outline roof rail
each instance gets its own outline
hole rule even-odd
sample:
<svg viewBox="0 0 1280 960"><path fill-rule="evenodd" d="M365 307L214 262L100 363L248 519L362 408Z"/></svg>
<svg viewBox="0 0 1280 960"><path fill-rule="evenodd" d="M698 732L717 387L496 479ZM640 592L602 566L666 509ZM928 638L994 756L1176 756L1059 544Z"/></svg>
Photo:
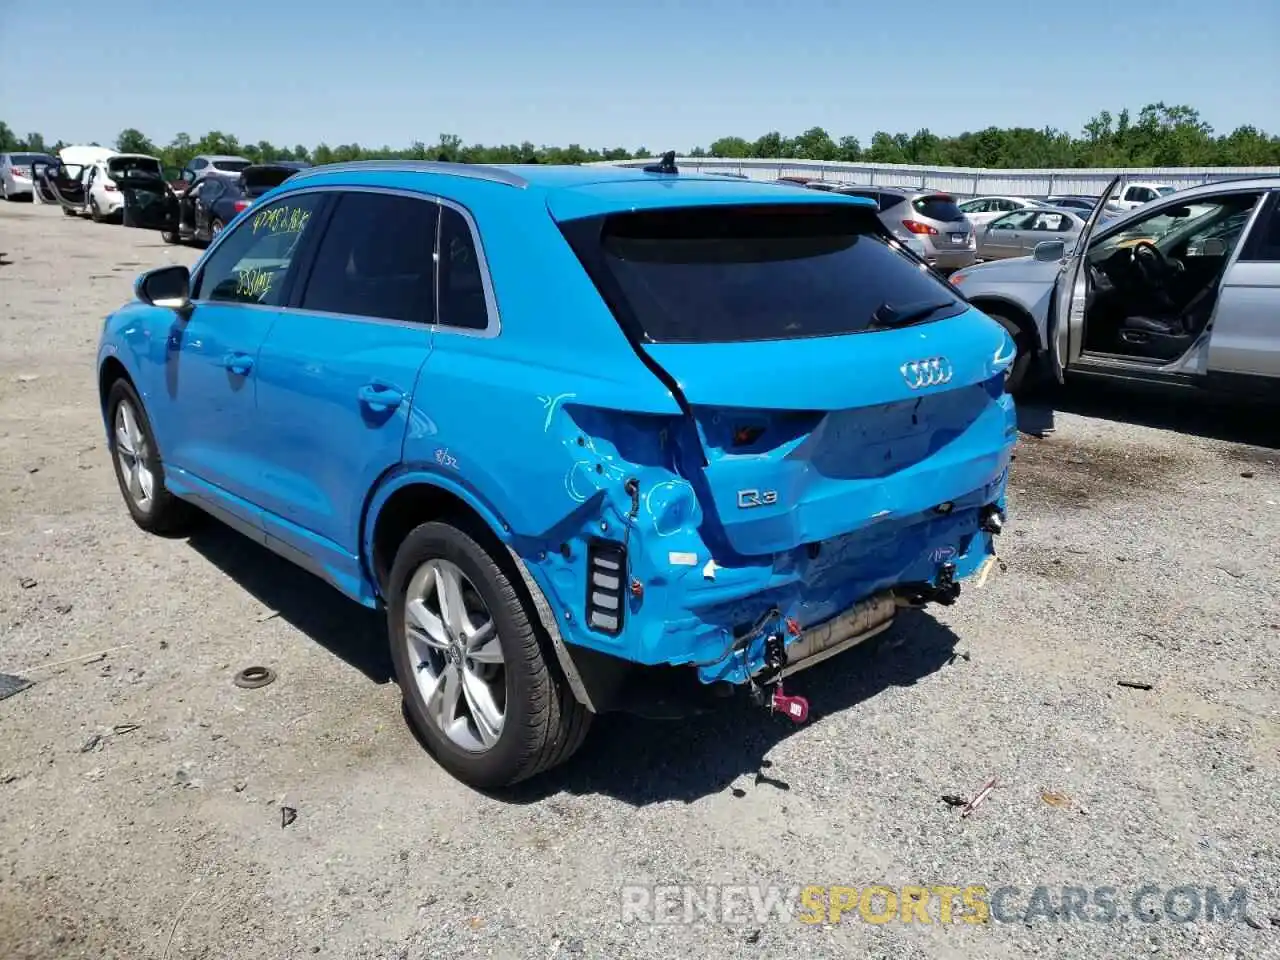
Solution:
<svg viewBox="0 0 1280 960"><path fill-rule="evenodd" d="M395 160L359 160L320 165L303 170L290 179L294 182L319 174L378 170L426 173L454 176L503 184L518 188L528 187L528 181L520 175L507 170L492 166L441 161Z"/></svg>

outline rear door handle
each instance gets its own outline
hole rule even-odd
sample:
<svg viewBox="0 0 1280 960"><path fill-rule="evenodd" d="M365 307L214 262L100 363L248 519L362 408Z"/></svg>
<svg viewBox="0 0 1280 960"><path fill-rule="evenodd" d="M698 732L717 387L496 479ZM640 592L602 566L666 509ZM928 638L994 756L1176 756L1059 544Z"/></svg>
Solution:
<svg viewBox="0 0 1280 960"><path fill-rule="evenodd" d="M377 382L367 384L361 387L357 393L360 403L374 412L383 412L398 408L403 401L403 394L394 387Z"/></svg>
<svg viewBox="0 0 1280 960"><path fill-rule="evenodd" d="M238 376L247 376L251 371L253 367L253 357L247 354L236 352L227 353L222 361L227 370Z"/></svg>

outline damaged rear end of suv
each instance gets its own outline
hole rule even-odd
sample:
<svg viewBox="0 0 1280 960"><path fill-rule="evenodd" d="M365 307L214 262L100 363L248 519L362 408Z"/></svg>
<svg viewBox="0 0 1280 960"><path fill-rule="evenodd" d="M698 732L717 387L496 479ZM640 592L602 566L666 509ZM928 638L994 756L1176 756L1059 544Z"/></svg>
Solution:
<svg viewBox="0 0 1280 960"><path fill-rule="evenodd" d="M567 483L582 498L600 492L602 520L582 530L566 561L552 555L550 581L575 583L583 598L583 624L574 637L616 637L611 655L639 667L592 672L630 675L611 687L626 700L647 686L643 668L684 671L704 686L731 684L798 721L808 716L804 698L784 695L780 681L889 628L899 608L954 603L962 581L992 561L1005 510L1004 491L1016 430L1013 402L1003 389L1014 346L1003 329L961 300L881 227L871 204L858 200L824 203L699 203L695 193L688 201L578 216L572 198L562 205L559 227L645 366L668 388L682 411L677 418L627 418L577 410L578 440L591 454Z"/></svg>

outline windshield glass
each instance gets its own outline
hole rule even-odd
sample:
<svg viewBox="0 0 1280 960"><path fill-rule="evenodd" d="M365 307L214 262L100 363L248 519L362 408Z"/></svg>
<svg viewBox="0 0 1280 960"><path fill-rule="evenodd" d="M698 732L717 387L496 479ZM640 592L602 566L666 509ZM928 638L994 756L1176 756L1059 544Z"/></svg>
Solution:
<svg viewBox="0 0 1280 960"><path fill-rule="evenodd" d="M1174 204L1130 224L1095 244L1089 252L1089 259L1094 262L1101 262L1122 247L1131 246L1140 241L1147 241L1167 252L1187 237L1200 234L1211 235L1216 226L1242 210L1251 209L1255 199L1251 194L1208 199L1197 203Z"/></svg>
<svg viewBox="0 0 1280 960"><path fill-rule="evenodd" d="M605 220L595 256L610 281L605 299L625 305L624 323L635 324L639 338L654 342L731 342L830 336L863 332L882 322L876 314L904 316L923 303L937 306L918 317L920 321L943 319L964 312L965 306L944 283L876 232L873 211L851 206L769 204L760 206L700 207L614 215Z"/></svg>
<svg viewBox="0 0 1280 960"><path fill-rule="evenodd" d="M1163 196L1175 193L1177 188L1165 185L1167 186L1159 186L1155 187L1156 194Z"/></svg>
<svg viewBox="0 0 1280 960"><path fill-rule="evenodd" d="M216 170L224 172L238 172L243 170L251 165L250 161L246 160L216 160L211 162L211 166Z"/></svg>

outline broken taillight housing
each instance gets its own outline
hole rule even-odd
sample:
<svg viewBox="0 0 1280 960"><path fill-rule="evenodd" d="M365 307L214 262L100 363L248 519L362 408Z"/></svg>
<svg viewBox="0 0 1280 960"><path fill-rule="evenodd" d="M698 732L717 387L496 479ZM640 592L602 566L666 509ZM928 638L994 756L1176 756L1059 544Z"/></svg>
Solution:
<svg viewBox="0 0 1280 960"><path fill-rule="evenodd" d="M234 210L238 214L252 205L252 200L238 200L234 202Z"/></svg>
<svg viewBox="0 0 1280 960"><path fill-rule="evenodd" d="M588 543L587 556L586 616L589 627L607 634L616 635L622 630L624 607L623 599L626 588L626 550L624 545L616 541L601 539L594 539Z"/></svg>

